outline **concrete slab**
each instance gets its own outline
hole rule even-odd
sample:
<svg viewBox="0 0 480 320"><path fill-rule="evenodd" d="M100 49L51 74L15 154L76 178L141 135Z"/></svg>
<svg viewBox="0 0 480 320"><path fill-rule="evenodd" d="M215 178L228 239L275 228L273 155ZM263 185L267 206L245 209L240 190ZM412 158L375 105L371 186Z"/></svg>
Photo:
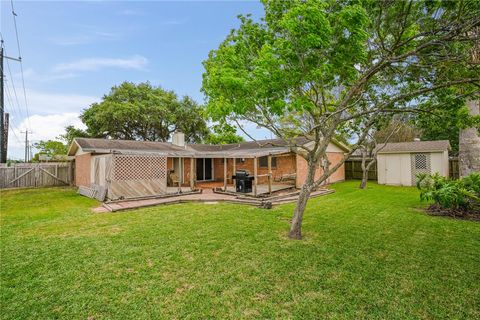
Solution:
<svg viewBox="0 0 480 320"><path fill-rule="evenodd" d="M168 197L143 199L135 200L128 200L104 203L102 207L96 208L95 207L94 212L99 213L107 211L117 211L133 209L152 206L191 202L200 202L208 204L216 204L220 202L228 202L240 204L246 204L265 208L269 208L273 205L295 202L298 198L298 193L297 191L290 193L286 192L283 197L279 196L275 196L262 198L255 198L236 196L235 194L221 193L216 193L206 188L202 193L194 193ZM328 194L334 192L333 190L322 189L312 193L311 198Z"/></svg>

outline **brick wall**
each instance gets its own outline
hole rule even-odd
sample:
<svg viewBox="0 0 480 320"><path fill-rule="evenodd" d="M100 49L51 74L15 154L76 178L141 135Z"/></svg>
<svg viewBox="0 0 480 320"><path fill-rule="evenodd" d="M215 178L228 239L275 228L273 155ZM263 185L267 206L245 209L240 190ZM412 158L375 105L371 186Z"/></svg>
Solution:
<svg viewBox="0 0 480 320"><path fill-rule="evenodd" d="M190 186L190 175L191 171L190 169L193 161L195 161L195 159L186 159L185 157L184 162L184 181L183 185L186 186Z"/></svg>
<svg viewBox="0 0 480 320"><path fill-rule="evenodd" d="M90 180L91 176L91 156L90 152L85 154L75 156L75 185L78 186L90 186L91 182Z"/></svg>
<svg viewBox="0 0 480 320"><path fill-rule="evenodd" d="M299 156L298 155L296 159L297 167L297 178L296 185L298 188L302 186L306 179L308 169L306 160ZM328 179L325 183L331 183L345 180L345 169L343 163ZM344 157L344 153L330 152L326 154L332 166L336 165ZM315 179L319 178L323 172L322 167L318 167L315 174Z"/></svg>
<svg viewBox="0 0 480 320"><path fill-rule="evenodd" d="M272 166L272 172L273 178L280 178L282 175L295 173L295 155L291 154L276 156L276 167ZM223 159L214 159L214 177L215 181L223 181L224 177L224 168ZM237 162L236 166L236 170L248 170L252 176L254 172L254 158L246 158L244 162ZM233 159L227 159L227 171L228 183L232 183L231 178L233 174ZM260 162L257 158L258 163L257 170L258 175L267 174L268 172L268 167L260 167ZM258 184L264 184L268 183L268 179L265 175L265 177L258 177Z"/></svg>
<svg viewBox="0 0 480 320"><path fill-rule="evenodd" d="M183 158L184 169L183 174L183 181L182 186L190 186L190 171L191 161L192 159L188 158ZM170 157L168 158L167 159L167 169L174 169L173 160L174 159ZM194 158L193 161L195 161L195 159Z"/></svg>
<svg viewBox="0 0 480 320"><path fill-rule="evenodd" d="M293 154L287 154L285 155L276 156L276 167L272 167L272 172L274 180L288 174L297 173L296 186L300 187L306 179L307 165L306 161L302 158ZM213 159L214 173L214 180L218 182L224 182L224 166L222 157ZM246 158L244 162L237 162L236 167L237 170L248 170L252 176L253 175L254 169L254 159L250 158ZM184 158L184 181L183 186L190 186L190 174L191 158ZM330 179L326 182L331 183L345 180L345 175L344 164L329 178ZM228 184L232 184L233 166L233 159L229 158L227 160L227 180ZM328 155L330 162L334 165L343 158L344 154L340 153L330 152ZM258 174L260 175L268 173L268 167L260 167L260 162L257 158L258 164ZM268 183L268 177L258 177L258 184L264 184ZM172 158L167 158L167 168L172 169L173 167L173 162ZM318 168L316 174L317 179L322 173L322 169Z"/></svg>

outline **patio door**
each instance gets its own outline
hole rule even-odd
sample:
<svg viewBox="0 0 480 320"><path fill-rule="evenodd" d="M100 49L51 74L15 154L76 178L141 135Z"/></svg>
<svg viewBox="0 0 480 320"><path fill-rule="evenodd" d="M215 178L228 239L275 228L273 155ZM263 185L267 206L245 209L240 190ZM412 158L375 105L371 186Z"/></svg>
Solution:
<svg viewBox="0 0 480 320"><path fill-rule="evenodd" d="M196 175L197 181L203 181L212 180L213 178L213 162L211 158L197 158L196 161Z"/></svg>

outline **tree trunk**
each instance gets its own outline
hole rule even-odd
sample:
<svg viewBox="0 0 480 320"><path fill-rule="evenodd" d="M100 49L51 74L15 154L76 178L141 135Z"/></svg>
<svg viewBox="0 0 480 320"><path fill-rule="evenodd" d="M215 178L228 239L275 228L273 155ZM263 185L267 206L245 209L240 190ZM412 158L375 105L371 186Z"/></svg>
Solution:
<svg viewBox="0 0 480 320"><path fill-rule="evenodd" d="M364 169L366 170L363 170L362 174L362 178L360 186L360 189L365 189L367 184L368 177L368 173L369 173L368 169Z"/></svg>
<svg viewBox="0 0 480 320"><path fill-rule="evenodd" d="M480 137L477 128L469 128L460 130L459 139L459 172L461 178L468 175L472 172L480 172ZM466 104L471 116L476 116L480 115L480 96L478 93L470 100L468 100ZM480 63L480 45L477 41L472 51L472 62L476 63ZM480 33L480 28L476 27L471 33L477 37Z"/></svg>
<svg viewBox="0 0 480 320"><path fill-rule="evenodd" d="M366 151L364 150L362 150L362 160L361 164L362 174L362 179L360 185L360 189L365 189L367 183L368 175L368 170L366 164Z"/></svg>
<svg viewBox="0 0 480 320"><path fill-rule="evenodd" d="M310 195L312 190L315 174L316 168L316 164L308 160L308 167L307 178L300 192L294 212L291 224L289 235L290 238L299 240L302 239L302 233L301 231L303 219L303 215Z"/></svg>
<svg viewBox="0 0 480 320"><path fill-rule="evenodd" d="M461 177L466 176L472 172L480 172L480 137L477 128L468 128L460 130L459 141L459 172ZM469 114L473 116L480 114L480 100L471 100L467 101L467 106L469 110Z"/></svg>

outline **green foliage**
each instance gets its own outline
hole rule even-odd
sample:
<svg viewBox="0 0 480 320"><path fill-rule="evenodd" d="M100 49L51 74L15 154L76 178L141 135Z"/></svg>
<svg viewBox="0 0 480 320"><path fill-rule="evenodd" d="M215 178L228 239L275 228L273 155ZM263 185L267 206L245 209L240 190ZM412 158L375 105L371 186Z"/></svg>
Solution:
<svg viewBox="0 0 480 320"><path fill-rule="evenodd" d="M472 173L468 176L457 180L451 180L436 173L433 175L423 174L419 174L418 177L417 187L421 192L420 196L421 200L432 200L443 208L447 209L467 211L480 211L480 173Z"/></svg>
<svg viewBox="0 0 480 320"><path fill-rule="evenodd" d="M187 95L180 100L173 91L168 91L159 87L155 87L148 83L135 84L130 82L126 82L112 88L109 94L105 95L100 103L95 103L83 111L81 118L87 127L87 134L94 137L111 137L116 139L162 141L167 141L173 132L178 130L184 132L187 142L200 142L208 132L201 107Z"/></svg>
<svg viewBox="0 0 480 320"><path fill-rule="evenodd" d="M213 132L211 132L205 137L204 143L211 144L227 144L236 143L244 141L244 138L236 134L236 128L226 123L221 123L213 126L212 129Z"/></svg>
<svg viewBox="0 0 480 320"><path fill-rule="evenodd" d="M70 126L65 127L65 133L59 136L58 138L62 140L66 143L67 146L71 146L70 145L74 139L75 138L86 138L91 136L84 130L73 127L75 126L70 125Z"/></svg>
<svg viewBox="0 0 480 320"><path fill-rule="evenodd" d="M416 115L415 120L415 126L421 130L421 136L422 140L449 140L452 148L452 152L458 152L459 142L459 135L460 129L476 126L479 127L475 122L475 118L469 117L467 108L465 106L465 100L457 95L455 90L450 89L437 92L435 96L423 103L423 107L426 111L431 110L437 110L434 112L423 112Z"/></svg>
<svg viewBox="0 0 480 320"><path fill-rule="evenodd" d="M378 143L382 143L389 142L393 143L398 142L411 142L415 138L419 137L420 133L418 129L412 126L408 121L395 119L385 125L380 127L373 135Z"/></svg>
<svg viewBox="0 0 480 320"><path fill-rule="evenodd" d="M42 140L34 144L34 147L38 150L40 150L35 155L32 161L36 162L40 160L39 159L40 154L46 155L47 156L53 159L57 156L65 156L68 150L68 145L66 145L60 141L52 140Z"/></svg>
<svg viewBox="0 0 480 320"><path fill-rule="evenodd" d="M350 126L353 119L361 119L368 123L376 115L383 113L412 113L428 107L423 102L436 99L436 91L451 90L456 97L460 94L467 96L479 90L469 83L478 82L479 65L470 63L471 50L476 40L463 37L479 22L480 9L477 1L354 1L302 0L280 1L264 1L265 18L257 22L249 16L240 16L240 26L232 31L216 50L212 50L204 64L205 70L202 89L207 97L207 113L215 120L232 118L250 121L268 129L281 138L304 136L313 140L338 134L344 126ZM444 113L443 104L436 103L429 106L429 113ZM424 125L430 128L434 123Z"/></svg>

